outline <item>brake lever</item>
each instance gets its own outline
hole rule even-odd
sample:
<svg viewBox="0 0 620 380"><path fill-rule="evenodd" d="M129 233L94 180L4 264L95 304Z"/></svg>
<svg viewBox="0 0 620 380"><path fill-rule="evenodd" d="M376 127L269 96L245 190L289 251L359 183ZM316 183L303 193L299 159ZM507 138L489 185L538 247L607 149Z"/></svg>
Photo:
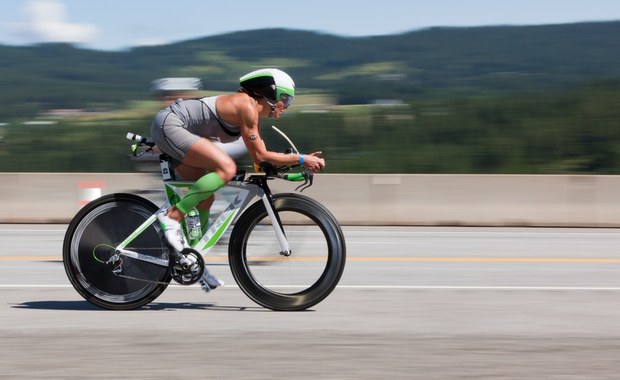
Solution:
<svg viewBox="0 0 620 380"><path fill-rule="evenodd" d="M296 191L302 192L313 185L313 173L305 170L302 173L302 174L304 178L304 183L298 186L295 190Z"/></svg>

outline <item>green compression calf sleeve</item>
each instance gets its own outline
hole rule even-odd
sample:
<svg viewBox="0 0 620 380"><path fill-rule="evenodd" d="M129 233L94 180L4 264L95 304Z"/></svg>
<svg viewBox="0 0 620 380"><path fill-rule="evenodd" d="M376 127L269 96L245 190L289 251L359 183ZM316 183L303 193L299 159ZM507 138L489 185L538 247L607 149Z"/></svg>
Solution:
<svg viewBox="0 0 620 380"><path fill-rule="evenodd" d="M181 200L174 206L184 213L186 213L203 201L210 197L213 193L226 184L217 174L212 172L204 176L197 180Z"/></svg>
<svg viewBox="0 0 620 380"><path fill-rule="evenodd" d="M206 210L198 209L201 226L202 233L204 234L207 230L209 226L209 224L210 210Z"/></svg>

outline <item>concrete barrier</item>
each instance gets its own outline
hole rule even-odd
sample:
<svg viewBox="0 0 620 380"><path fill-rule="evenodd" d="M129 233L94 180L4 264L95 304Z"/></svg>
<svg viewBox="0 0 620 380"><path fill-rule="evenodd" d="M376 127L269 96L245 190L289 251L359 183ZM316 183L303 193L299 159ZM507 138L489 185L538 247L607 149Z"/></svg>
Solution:
<svg viewBox="0 0 620 380"><path fill-rule="evenodd" d="M343 225L429 225L497 226L620 227L620 176L522 175L476 175L320 174L315 177L315 185L304 192L320 201L329 208ZM0 210L0 223L67 223L84 204L98 196L118 192L138 193L156 202L162 201L162 185L159 176L141 173L112 174L108 173L0 173L0 189L3 195ZM292 191L297 184L274 180L272 190L277 191Z"/></svg>

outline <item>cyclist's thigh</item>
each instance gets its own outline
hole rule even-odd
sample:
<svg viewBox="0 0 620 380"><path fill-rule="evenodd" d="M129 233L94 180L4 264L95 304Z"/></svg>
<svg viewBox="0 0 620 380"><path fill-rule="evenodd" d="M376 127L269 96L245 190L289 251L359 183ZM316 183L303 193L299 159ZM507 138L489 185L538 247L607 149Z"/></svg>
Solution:
<svg viewBox="0 0 620 380"><path fill-rule="evenodd" d="M240 159L248 153L247 147L241 138L237 140L229 143L213 142L215 146L223 151L234 160ZM176 174L179 179L188 180L196 180L210 171L207 169L194 167L181 163L175 163Z"/></svg>
<svg viewBox="0 0 620 380"><path fill-rule="evenodd" d="M206 169L212 172L216 172L223 179L227 182L231 178L236 174L236 165L232 158L224 151L216 147L214 143L205 138L199 138L190 148L185 155L182 164L192 167Z"/></svg>
<svg viewBox="0 0 620 380"><path fill-rule="evenodd" d="M158 113L153 122L151 129L151 133L153 140L160 149L171 157L176 161L181 162L190 148L201 138L187 130L184 126L184 122L173 113L165 110Z"/></svg>

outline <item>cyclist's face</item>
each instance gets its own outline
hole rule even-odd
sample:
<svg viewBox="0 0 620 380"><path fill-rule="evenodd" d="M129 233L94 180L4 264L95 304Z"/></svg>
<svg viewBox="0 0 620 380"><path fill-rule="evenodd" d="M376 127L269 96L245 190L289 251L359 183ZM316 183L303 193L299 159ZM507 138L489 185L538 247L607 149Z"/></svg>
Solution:
<svg viewBox="0 0 620 380"><path fill-rule="evenodd" d="M266 115L270 118L275 118L275 119L279 118L282 113L287 108L283 101L279 101L273 105L273 111L272 109L272 105L269 101L264 100L265 105L263 109L268 111L267 113L262 115Z"/></svg>
<svg viewBox="0 0 620 380"><path fill-rule="evenodd" d="M282 113L286 110L287 106L282 101L278 101L275 105L275 108L272 113L272 117L275 118L279 118Z"/></svg>

